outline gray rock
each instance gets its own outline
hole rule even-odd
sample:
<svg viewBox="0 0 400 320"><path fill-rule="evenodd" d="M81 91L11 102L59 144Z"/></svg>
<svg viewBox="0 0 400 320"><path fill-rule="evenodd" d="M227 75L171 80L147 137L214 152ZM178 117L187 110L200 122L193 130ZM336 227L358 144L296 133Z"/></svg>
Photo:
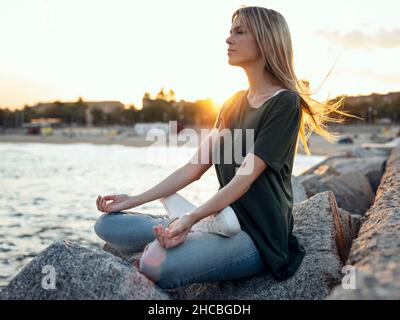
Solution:
<svg viewBox="0 0 400 320"><path fill-rule="evenodd" d="M365 213L372 204L374 200L374 194L371 189L368 179L361 173L357 172L352 172L338 176L332 175L321 178L320 181L329 190L333 191L334 194L339 207L355 214L364 215Z"/></svg>
<svg viewBox="0 0 400 320"><path fill-rule="evenodd" d="M339 207L355 214L362 215L366 212L373 202L374 196L368 180L362 173L357 172L353 172L342 175L329 174L325 173L330 170L328 166L320 166L318 173L314 173L299 177L299 180L304 188L307 196L309 198L319 193L331 190L334 194Z"/></svg>
<svg viewBox="0 0 400 320"><path fill-rule="evenodd" d="M387 162L386 169L380 185L377 191L375 201L364 217L365 219L358 233L358 237L354 239L347 264L355 269L356 288L351 290L338 286L327 299L400 299L400 186L400 148L393 148L390 156Z"/></svg>
<svg viewBox="0 0 400 320"><path fill-rule="evenodd" d="M349 249L347 246L335 196L332 191L325 191L314 196L300 203L294 204L293 210L294 222L294 232L309 253L317 253L322 255L321 251L326 252L331 259L345 263L347 253Z"/></svg>
<svg viewBox="0 0 400 320"><path fill-rule="evenodd" d="M375 193L380 183L381 178L384 171L385 164L387 158L384 156L376 156L360 159L345 159L333 160L326 174L340 175L344 175L353 172L358 172L366 176L370 184L373 193Z"/></svg>
<svg viewBox="0 0 400 320"><path fill-rule="evenodd" d="M297 176L292 176L291 182L292 186L293 194L293 202L295 203L303 201L307 199L308 198L304 188L301 182L301 178Z"/></svg>
<svg viewBox="0 0 400 320"><path fill-rule="evenodd" d="M139 272L129 263L109 253L99 250L91 250L67 241L56 241L43 251L27 265L23 269L1 292L0 299L19 299L50 300L57 299L61 300L98 299L133 299L137 300L150 299L156 299L165 300L170 298L165 293ZM53 271L55 271L54 290L50 278Z"/></svg>
<svg viewBox="0 0 400 320"><path fill-rule="evenodd" d="M327 187L320 181L321 177L320 175L315 173L311 173L304 176L300 176L299 179L306 193L307 197L308 198L309 198L321 192L328 191Z"/></svg>

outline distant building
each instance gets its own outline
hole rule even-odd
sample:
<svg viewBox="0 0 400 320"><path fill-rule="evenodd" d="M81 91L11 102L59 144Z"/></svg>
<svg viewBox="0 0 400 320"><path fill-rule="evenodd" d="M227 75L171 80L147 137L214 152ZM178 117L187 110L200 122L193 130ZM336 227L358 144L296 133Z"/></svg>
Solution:
<svg viewBox="0 0 400 320"><path fill-rule="evenodd" d="M115 111L122 110L124 109L124 105L121 102L117 101L99 101L95 102L89 101L84 101L84 103L89 107L87 108L91 111L94 109L98 109L102 111L107 114L111 113Z"/></svg>
<svg viewBox="0 0 400 320"><path fill-rule="evenodd" d="M123 110L124 106L121 102L117 101L102 101L96 102L87 101L83 102L89 107L86 110L85 116L86 124L87 127L91 127L93 124L93 118L92 111L95 110L101 110L103 113L108 114L112 113L119 110Z"/></svg>
<svg viewBox="0 0 400 320"><path fill-rule="evenodd" d="M21 127L26 128L26 134L40 134L47 130L51 129L58 126L63 123L61 118L32 118L29 123L23 123Z"/></svg>
<svg viewBox="0 0 400 320"><path fill-rule="evenodd" d="M105 114L109 114L119 110L123 110L124 106L121 102L117 101L82 101L88 107L85 112L86 126L93 126L93 120L92 111L96 109L101 111ZM39 103L31 108L35 109L34 110L40 113L43 113L57 105L56 101L51 103ZM77 102L59 102L66 106L77 104Z"/></svg>

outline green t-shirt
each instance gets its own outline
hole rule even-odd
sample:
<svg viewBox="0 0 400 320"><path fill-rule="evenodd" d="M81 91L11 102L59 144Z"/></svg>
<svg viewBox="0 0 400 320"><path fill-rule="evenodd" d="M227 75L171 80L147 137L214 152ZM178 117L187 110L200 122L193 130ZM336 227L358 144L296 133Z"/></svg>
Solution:
<svg viewBox="0 0 400 320"><path fill-rule="evenodd" d="M299 267L305 254L305 250L292 233L293 227L293 196L291 180L294 157L296 150L301 117L300 98L294 91L286 90L280 92L270 98L259 108L254 108L249 105L246 89L238 92L222 106L218 114L214 127L218 127L221 122L225 123L225 127L230 131L233 138L240 131L243 139L231 139L227 153L233 152L235 145L243 147L241 154L243 158L250 151L265 161L267 167L252 184L248 191L237 200L230 204L237 216L242 228L252 238L260 253L273 275L277 278L282 280L291 277ZM218 147L219 153L219 163L214 164L221 189L233 178L243 159L237 164L233 155L228 163L224 163L224 135L220 135ZM246 142L245 129L254 129L254 144Z"/></svg>

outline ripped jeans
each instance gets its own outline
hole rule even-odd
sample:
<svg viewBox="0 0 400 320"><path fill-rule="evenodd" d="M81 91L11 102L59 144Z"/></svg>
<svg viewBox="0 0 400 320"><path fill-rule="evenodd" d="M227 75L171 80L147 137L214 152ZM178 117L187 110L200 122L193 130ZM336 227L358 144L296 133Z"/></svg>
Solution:
<svg viewBox="0 0 400 320"><path fill-rule="evenodd" d="M119 211L121 212L105 213L98 218L94 226L95 233L110 245L118 250L135 252L144 250L139 263L139 271L163 289L181 287L192 283L209 282L238 279L253 276L266 270L266 266L253 241L247 233L243 230L231 237L227 237L217 234L195 231L189 232L185 241L176 247L166 249L161 247L153 232L153 226L161 223L165 227L173 218L167 215L163 216L135 212ZM188 205L192 204L186 200Z"/></svg>

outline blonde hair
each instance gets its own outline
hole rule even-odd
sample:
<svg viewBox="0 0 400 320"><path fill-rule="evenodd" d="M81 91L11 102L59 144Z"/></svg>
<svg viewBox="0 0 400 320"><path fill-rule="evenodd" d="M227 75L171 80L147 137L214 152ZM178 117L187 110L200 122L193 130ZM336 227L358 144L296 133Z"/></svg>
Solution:
<svg viewBox="0 0 400 320"><path fill-rule="evenodd" d="M362 119L339 110L343 104L345 96L343 96L337 101L332 101L320 102L310 97L315 93L310 93L307 84L301 80L298 80L294 70L292 41L289 28L285 19L280 13L274 10L256 6L242 6L233 13L232 18L232 22L236 19L248 30L253 34L260 50L265 63L265 69L276 83L286 89L294 91L299 95L302 114L299 133L305 151L308 155L312 155L306 143L314 130L315 132L330 142L336 142L338 138L337 134L326 130L325 122L333 122L342 123L345 119L328 116L332 113ZM298 140L297 138L296 149L297 154ZM330 74L330 70L326 77Z"/></svg>

